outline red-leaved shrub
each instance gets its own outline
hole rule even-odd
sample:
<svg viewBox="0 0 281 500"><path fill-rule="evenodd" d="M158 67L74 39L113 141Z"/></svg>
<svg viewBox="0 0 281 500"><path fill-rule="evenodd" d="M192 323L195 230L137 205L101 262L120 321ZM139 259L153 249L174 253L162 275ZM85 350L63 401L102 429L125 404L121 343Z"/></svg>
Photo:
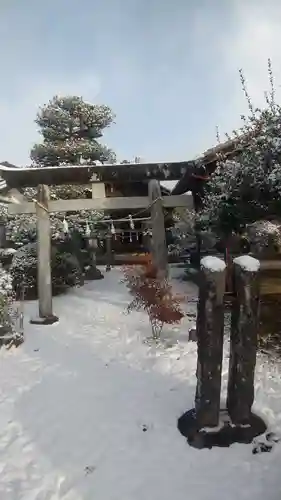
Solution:
<svg viewBox="0 0 281 500"><path fill-rule="evenodd" d="M159 338L164 324L172 324L179 323L184 315L180 307L182 297L178 295L173 295L172 288L167 279L162 279L157 276L157 270L149 260L141 266L124 266L124 277L123 281L126 285L133 297L133 299L127 308L128 313L134 310L138 311L142 310L147 312L151 326L153 338Z"/></svg>

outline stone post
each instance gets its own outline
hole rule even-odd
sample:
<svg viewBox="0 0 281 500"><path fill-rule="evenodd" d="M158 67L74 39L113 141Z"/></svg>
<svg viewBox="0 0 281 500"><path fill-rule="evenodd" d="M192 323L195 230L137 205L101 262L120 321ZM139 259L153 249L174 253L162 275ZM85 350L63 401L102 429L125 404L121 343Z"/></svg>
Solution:
<svg viewBox="0 0 281 500"><path fill-rule="evenodd" d="M51 231L49 207L49 187L46 185L39 185L37 189L37 201L36 205L37 225L37 232L38 276L39 316L31 319L30 322L36 324L51 324L59 320L53 313L52 298L51 262Z"/></svg>
<svg viewBox="0 0 281 500"><path fill-rule="evenodd" d="M158 271L160 277L168 277L168 254L166 242L165 225L160 183L155 180L150 180L148 186L149 201L151 205L151 227L152 231L151 246L151 253L152 261Z"/></svg>
<svg viewBox="0 0 281 500"><path fill-rule="evenodd" d="M259 276L260 262L250 256L246 255L235 258L233 262L235 295L232 307L231 326L231 338L227 403L227 408L233 424L237 425L248 424L251 416L251 410L254 399L254 379L256 360L258 332L259 318Z"/></svg>
<svg viewBox="0 0 281 500"><path fill-rule="evenodd" d="M6 248L6 242L7 244L6 235L6 226L5 222L1 221L0 224L0 248Z"/></svg>
<svg viewBox="0 0 281 500"><path fill-rule="evenodd" d="M196 328L198 343L197 384L195 402L196 419L198 423L198 428L207 427L216 427L219 422L221 379L223 348L224 318L224 300L226 269L225 262L217 257L210 256L201 259L200 282Z"/></svg>

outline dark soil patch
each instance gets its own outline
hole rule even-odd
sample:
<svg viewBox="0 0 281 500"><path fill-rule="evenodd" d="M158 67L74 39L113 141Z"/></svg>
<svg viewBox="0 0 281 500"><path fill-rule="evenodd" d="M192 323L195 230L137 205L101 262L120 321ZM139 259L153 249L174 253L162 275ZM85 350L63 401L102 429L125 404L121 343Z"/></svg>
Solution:
<svg viewBox="0 0 281 500"><path fill-rule="evenodd" d="M201 429L196 418L196 413L194 409L192 409L183 414L178 420L178 429L182 435L186 438L189 445L199 449L218 447L228 447L235 443L241 443L248 444L252 443L254 438L262 434L266 431L267 427L264 421L259 417L253 414L252 414L249 422L247 426L232 426L226 410L221 409L221 419L223 423L219 429L214 429L214 431Z"/></svg>

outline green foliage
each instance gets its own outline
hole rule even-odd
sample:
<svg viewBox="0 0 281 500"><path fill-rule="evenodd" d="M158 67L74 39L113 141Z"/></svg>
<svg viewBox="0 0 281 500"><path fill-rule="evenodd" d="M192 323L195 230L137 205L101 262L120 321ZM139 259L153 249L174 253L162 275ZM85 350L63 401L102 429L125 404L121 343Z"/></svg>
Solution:
<svg viewBox="0 0 281 500"><path fill-rule="evenodd" d="M7 209L7 205L0 204L0 218L6 223L7 239L13 243L18 247L31 242L36 241L37 236L36 221L36 215L29 214L17 215L9 215ZM90 228L94 228L96 223L101 219L103 214L94 210L83 211L83 210L79 212L61 213L51 214L50 218L51 222L52 239L57 239L58 234L62 233L63 225L63 218L67 221L70 231L76 230L83 236L85 233L85 223L88 222ZM54 188L51 192L52 199L58 199L57 193L64 199L67 199L68 191L56 193ZM35 193L30 189L24 193L28 200L35 197Z"/></svg>
<svg viewBox="0 0 281 500"><path fill-rule="evenodd" d="M37 247L36 243L29 243L18 250L14 256L12 262L10 270L12 281L13 288L15 292L17 297L21 297L21 292L22 288L26 289L30 294L30 298L36 297L37 287Z"/></svg>
<svg viewBox="0 0 281 500"><path fill-rule="evenodd" d="M81 285L83 280L82 274L82 270L80 266L79 262L76 256L71 253L66 252L62 253L58 252L54 254L52 261L52 285L54 293L58 293L70 287L77 286Z"/></svg>
<svg viewBox="0 0 281 500"><path fill-rule="evenodd" d="M37 298L37 243L29 243L18 250L14 256L10 270L11 274L13 288L18 299L20 297L23 286L25 290L25 297L32 299ZM52 245L51 261L52 277L52 285L53 293L57 294L72 286L80 285L82 281L82 270L75 255L67 252L60 252Z"/></svg>
<svg viewBox="0 0 281 500"><path fill-rule="evenodd" d="M14 305L14 295L10 276L7 272L0 268L0 327L5 329L5 328L13 330L15 317L13 303Z"/></svg>
<svg viewBox="0 0 281 500"><path fill-rule="evenodd" d="M133 297L127 308L127 312L138 311L145 311L148 315L152 330L152 335L154 339L158 339L161 333L164 324L174 324L179 323L184 316L180 306L183 297L173 294L172 287L166 279L159 278L157 268L151 263L149 256L141 266L134 267L130 266L124 266L124 279L122 280L126 285Z"/></svg>
<svg viewBox="0 0 281 500"><path fill-rule="evenodd" d="M280 222L276 221L258 221L254 223L247 226L246 232L246 236L251 246L251 251L256 255L266 258L274 258L274 256L280 256L281 250L281 226Z"/></svg>
<svg viewBox="0 0 281 500"><path fill-rule="evenodd" d="M81 97L75 96L60 97L56 96L50 100L48 104L41 107L37 115L36 122L43 137L43 143L34 145L31 151L31 157L32 161L35 165L54 166L58 166L62 164L70 164L90 163L98 160L104 163L107 162L113 163L117 160L113 151L98 142L98 139L102 137L104 129L110 126L114 120L114 115L111 109L105 105L95 105L85 102Z"/></svg>

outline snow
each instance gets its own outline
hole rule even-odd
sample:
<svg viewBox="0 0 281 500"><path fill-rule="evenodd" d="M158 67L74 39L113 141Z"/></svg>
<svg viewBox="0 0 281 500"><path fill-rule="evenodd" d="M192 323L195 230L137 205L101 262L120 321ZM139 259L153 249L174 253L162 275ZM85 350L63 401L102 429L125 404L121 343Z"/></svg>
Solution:
<svg viewBox="0 0 281 500"><path fill-rule="evenodd" d="M253 455L251 445L234 445L227 449L196 450L188 445L177 429L177 419L185 411L193 407L196 381L196 344L188 342L188 330L194 322L196 288L193 284L176 282L177 290L186 294L189 302L185 305L189 313L180 326L165 330L163 341L158 344L142 341L150 335L147 319L142 313L123 314L130 297L120 281L121 272L115 268L102 280L92 282L66 295L54 299L54 312L59 315L60 321L52 326L37 326L28 324L28 317L37 312L37 303L26 304L25 343L16 350L0 350L0 498L4 500L173 500L216 500L221 497L230 500L261 500L266 497L270 500L280 500L281 488L280 466L281 448L277 443L271 453ZM281 433L281 371L279 365L260 355L257 362L255 411L266 418L272 431ZM226 357L223 369L223 398L225 393L228 362Z"/></svg>
<svg viewBox="0 0 281 500"><path fill-rule="evenodd" d="M225 262L223 260L213 256L207 256L201 259L201 268L203 268L207 269L212 272L216 272L223 271L225 270L226 266Z"/></svg>
<svg viewBox="0 0 281 500"><path fill-rule="evenodd" d="M13 248L7 248L3 249L3 254L7 255L11 255L17 252L17 250Z"/></svg>
<svg viewBox="0 0 281 500"><path fill-rule="evenodd" d="M258 272L260 268L260 264L259 260L252 257L248 255L243 255L238 257L237 257L233 260L234 264L236 264L246 271L253 272Z"/></svg>

